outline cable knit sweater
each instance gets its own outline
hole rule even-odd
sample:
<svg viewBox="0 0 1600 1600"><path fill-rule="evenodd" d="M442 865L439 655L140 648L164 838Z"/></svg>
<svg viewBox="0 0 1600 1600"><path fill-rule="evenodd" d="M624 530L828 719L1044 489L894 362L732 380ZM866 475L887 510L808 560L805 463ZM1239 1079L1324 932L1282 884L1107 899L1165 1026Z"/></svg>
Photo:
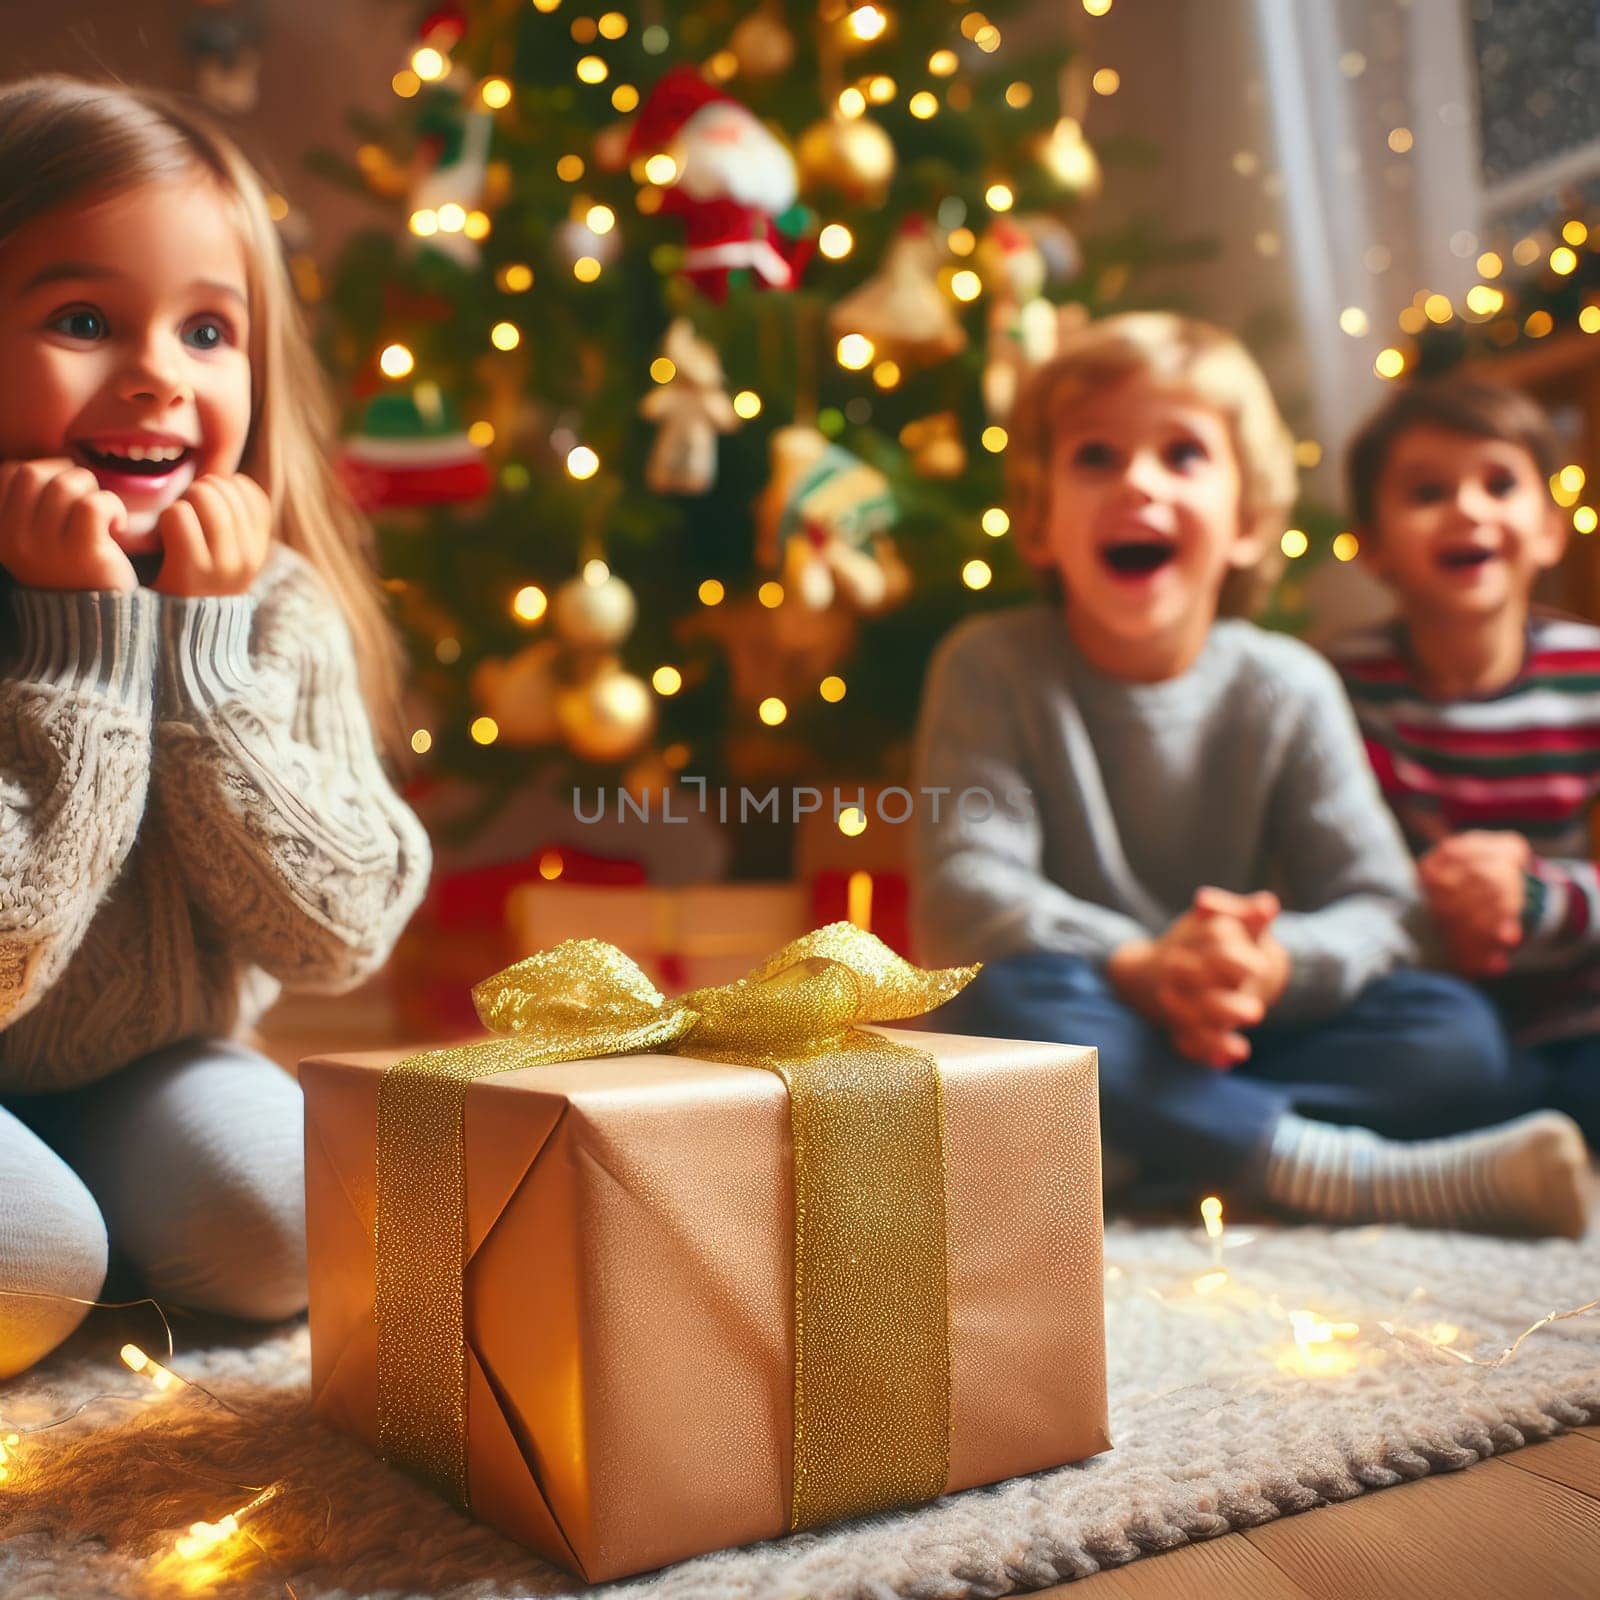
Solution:
<svg viewBox="0 0 1600 1600"><path fill-rule="evenodd" d="M336 604L305 559L279 545L247 596L173 599L142 588L127 594L0 588L0 1093L58 1090L97 1080L145 1053L191 1035L230 1035L251 1025L285 986L333 992L354 984L382 964L425 889L431 856L423 829L384 776L362 699L349 633Z"/></svg>

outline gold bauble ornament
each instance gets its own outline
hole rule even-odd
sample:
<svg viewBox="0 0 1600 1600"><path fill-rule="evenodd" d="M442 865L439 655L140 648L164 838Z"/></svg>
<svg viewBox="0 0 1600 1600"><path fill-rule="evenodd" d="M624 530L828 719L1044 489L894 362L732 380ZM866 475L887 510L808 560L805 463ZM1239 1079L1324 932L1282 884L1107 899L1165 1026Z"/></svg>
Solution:
<svg viewBox="0 0 1600 1600"><path fill-rule="evenodd" d="M787 70L794 60L795 40L780 18L767 11L759 11L745 18L734 28L728 42L741 73L747 78L758 79L778 76Z"/></svg>
<svg viewBox="0 0 1600 1600"><path fill-rule="evenodd" d="M597 582L581 575L568 580L557 590L552 607L552 621L557 634L568 644L584 648L608 648L621 643L632 629L637 616L637 605L631 588L620 578L610 574Z"/></svg>
<svg viewBox="0 0 1600 1600"><path fill-rule="evenodd" d="M556 719L563 739L575 754L594 763L618 762L634 754L647 742L655 728L655 704L650 688L642 679L613 665L604 668L582 682L563 688L556 697Z"/></svg>
<svg viewBox="0 0 1600 1600"><path fill-rule="evenodd" d="M837 112L809 126L800 138L795 154L803 192L826 188L855 203L868 204L881 202L896 168L895 145L882 127L864 116L850 119Z"/></svg>

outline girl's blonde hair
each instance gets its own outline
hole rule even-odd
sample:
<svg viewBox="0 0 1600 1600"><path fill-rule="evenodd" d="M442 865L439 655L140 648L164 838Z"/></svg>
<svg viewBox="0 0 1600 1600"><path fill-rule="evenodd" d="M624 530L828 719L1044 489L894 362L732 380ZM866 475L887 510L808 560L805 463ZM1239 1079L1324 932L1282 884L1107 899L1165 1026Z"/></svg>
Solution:
<svg viewBox="0 0 1600 1600"><path fill-rule="evenodd" d="M1278 410L1265 376L1241 343L1213 325L1173 312L1129 312L1098 319L1069 337L1054 357L1034 369L1021 388L1010 421L1006 456L1012 520L1018 547L1035 565L1046 544L1054 431L1063 410L1136 375L1191 395L1220 413L1227 423L1241 473L1241 521L1248 527L1271 517L1286 518L1297 494L1297 477L1293 439ZM1268 541L1254 567L1228 575L1218 608L1225 613L1249 614L1281 569L1281 552L1276 541Z"/></svg>
<svg viewBox="0 0 1600 1600"><path fill-rule="evenodd" d="M299 310L260 179L234 143L201 115L160 92L47 74L0 88L0 248L22 227L61 207L139 185L202 174L212 181L239 231L248 262L252 416L241 468L263 485L275 509L275 536L307 559L331 591L350 625L364 694L378 732L393 754L400 751L400 658L371 559L371 530L340 483L331 456L338 415Z"/></svg>

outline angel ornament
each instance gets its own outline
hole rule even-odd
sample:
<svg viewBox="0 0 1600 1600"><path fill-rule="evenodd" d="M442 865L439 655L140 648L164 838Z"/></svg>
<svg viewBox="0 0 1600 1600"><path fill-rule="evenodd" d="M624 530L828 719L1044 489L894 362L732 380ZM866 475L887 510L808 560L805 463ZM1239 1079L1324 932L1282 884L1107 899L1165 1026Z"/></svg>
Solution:
<svg viewBox="0 0 1600 1600"><path fill-rule="evenodd" d="M717 434L735 431L741 423L724 389L725 377L715 348L696 335L688 318L678 318L668 327L661 353L673 366L673 375L646 395L639 408L642 416L659 426L645 469L646 484L655 493L689 496L706 494L716 482Z"/></svg>

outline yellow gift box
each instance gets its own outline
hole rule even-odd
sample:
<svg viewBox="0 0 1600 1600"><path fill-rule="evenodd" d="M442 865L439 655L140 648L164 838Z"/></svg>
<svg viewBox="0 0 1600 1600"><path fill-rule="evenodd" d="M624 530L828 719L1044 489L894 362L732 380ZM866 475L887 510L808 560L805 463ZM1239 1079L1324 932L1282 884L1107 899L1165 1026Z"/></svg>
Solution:
<svg viewBox="0 0 1600 1600"><path fill-rule="evenodd" d="M905 1031L877 1023L921 1015L959 988L974 969L924 974L848 923L798 939L741 982L665 1000L618 950L587 940L546 951L480 985L474 997L495 1038L446 1051L327 1056L304 1061L314 1408L480 1517L591 1581L1080 1459L1107 1448L1098 1130L1093 1049Z"/></svg>

